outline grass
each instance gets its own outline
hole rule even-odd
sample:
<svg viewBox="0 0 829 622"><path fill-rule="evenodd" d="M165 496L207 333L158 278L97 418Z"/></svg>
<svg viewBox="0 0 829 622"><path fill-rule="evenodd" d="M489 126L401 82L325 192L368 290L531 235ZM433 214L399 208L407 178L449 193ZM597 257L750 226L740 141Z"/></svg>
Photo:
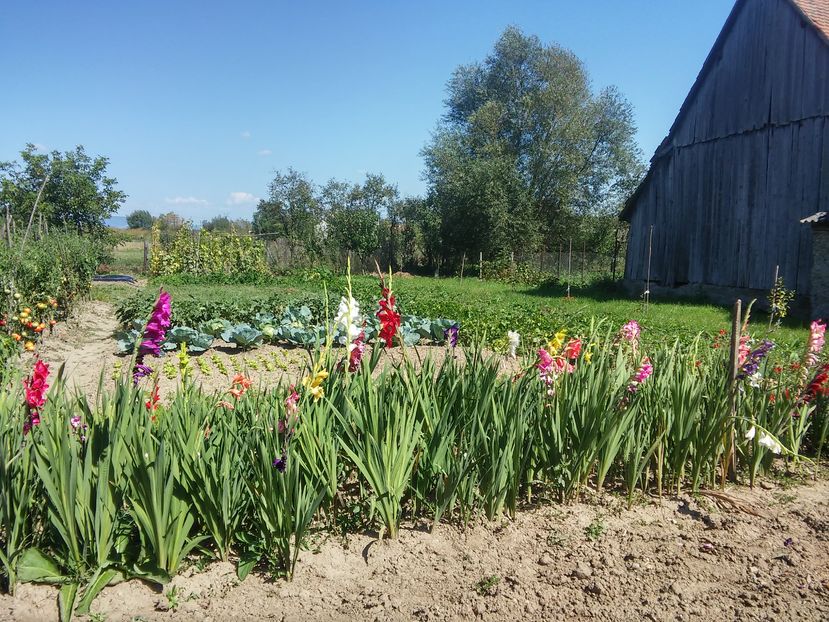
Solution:
<svg viewBox="0 0 829 622"><path fill-rule="evenodd" d="M710 337L722 329L730 330L730 309L699 300L652 300L646 311L640 299L629 295L616 283L606 281L571 287L571 298L566 298L567 284L549 284L533 287L467 278L462 281L456 278L405 277L395 279L393 283L399 306L403 312L428 317L448 317L459 321L466 340L473 336L501 346L505 345L507 330L519 330L524 345L544 343L555 331L565 328L572 333L588 331L592 318L605 318L617 326L631 319L637 320L643 327L643 340L657 343L679 339L688 341L701 332ZM177 276L153 279L148 287L155 292L162 285L172 294L173 299L199 301L204 303L233 301L240 304L273 296L293 296L322 295L323 281L297 277L276 277L257 284L217 284L210 279ZM755 310L750 331L756 339L767 337L791 349L803 347L807 335L802 322L792 320L768 333L768 315ZM139 274L143 260L142 242L136 239L116 248L113 271ZM364 309L373 308L379 292L376 277L358 276L353 278L355 295L363 304ZM116 303L133 294L136 289L127 287L96 288L92 296L96 299ZM335 277L326 284L334 305L346 286L344 277Z"/></svg>

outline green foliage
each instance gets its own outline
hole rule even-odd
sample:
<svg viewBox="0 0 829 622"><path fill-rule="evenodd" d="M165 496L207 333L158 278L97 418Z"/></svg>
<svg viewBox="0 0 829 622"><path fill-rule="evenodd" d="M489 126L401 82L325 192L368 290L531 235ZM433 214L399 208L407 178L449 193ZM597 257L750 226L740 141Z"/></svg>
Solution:
<svg viewBox="0 0 829 622"><path fill-rule="evenodd" d="M776 317L778 321L787 317L789 310L789 306L796 296L796 291L786 289L783 277L778 277L769 293L768 301L771 312L770 323Z"/></svg>
<svg viewBox="0 0 829 622"><path fill-rule="evenodd" d="M105 229L104 220L117 212L127 195L116 188L117 180L107 176L108 159L104 157L89 157L82 146L77 146L74 151L39 153L33 144L28 144L20 154L20 162L0 163L0 202L8 203L19 230L25 229L37 195L44 181L48 177L37 212L44 215L51 227L68 227L79 232L102 234Z"/></svg>
<svg viewBox="0 0 829 622"><path fill-rule="evenodd" d="M126 217L127 224L130 229L149 229L152 227L154 219L150 213L146 210L135 210Z"/></svg>
<svg viewBox="0 0 829 622"><path fill-rule="evenodd" d="M187 224L178 229L170 241L165 242L157 225L153 227L152 254L150 262L150 271L153 276L178 274L197 275L241 275L251 273L268 273L264 245L257 239L239 234L235 231L225 234L213 234L208 231L196 232Z"/></svg>
<svg viewBox="0 0 829 622"><path fill-rule="evenodd" d="M543 240L566 238L573 216L614 213L642 174L631 107L613 86L594 94L584 66L573 53L554 44L545 45L535 36L526 36L516 27L508 27L497 41L491 54L482 62L458 67L448 82L447 112L431 142L424 150L430 202L440 215L442 250L447 258L483 251L488 258L498 259L513 251L535 251Z"/></svg>

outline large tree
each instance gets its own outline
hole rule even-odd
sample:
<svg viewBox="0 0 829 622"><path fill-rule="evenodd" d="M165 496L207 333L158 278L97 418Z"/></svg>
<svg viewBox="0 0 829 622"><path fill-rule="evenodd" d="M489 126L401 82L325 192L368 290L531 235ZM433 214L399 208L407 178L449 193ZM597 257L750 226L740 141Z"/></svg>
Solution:
<svg viewBox="0 0 829 622"><path fill-rule="evenodd" d="M313 184L304 173L289 168L284 172L277 172L269 187L269 194L267 199L260 201L253 218L253 232L259 234L273 234L287 240L292 253L299 247L312 254L318 254L322 248L321 232L322 214L321 207Z"/></svg>
<svg viewBox="0 0 829 622"><path fill-rule="evenodd" d="M13 219L26 225L39 192L43 189L38 209L51 225L71 227L79 232L100 233L104 231L106 219L118 211L127 195L116 188L118 182L107 174L108 159L100 156L94 157L88 156L82 146L77 146L74 150L63 152L39 153L33 144L28 144L20 154L20 162L0 163L0 202L9 206Z"/></svg>
<svg viewBox="0 0 829 622"><path fill-rule="evenodd" d="M554 44L544 45L537 37L524 35L518 28L508 27L497 41L493 51L483 62L458 67L449 81L446 114L424 154L430 198L441 214L446 253L455 254L465 250L482 250L493 257L511 251L535 249L544 237L559 234L568 214L605 213L614 211L642 173L639 152L634 141L635 128L630 105L613 86L594 93L582 62L571 52Z"/></svg>
<svg viewBox="0 0 829 622"><path fill-rule="evenodd" d="M327 233L330 239L337 248L353 252L361 257L366 257L377 251L379 246L380 220L394 214L394 207L398 199L398 191L396 186L388 183L381 174L368 174L362 184L352 184L331 179L321 190L320 199L326 215Z"/></svg>

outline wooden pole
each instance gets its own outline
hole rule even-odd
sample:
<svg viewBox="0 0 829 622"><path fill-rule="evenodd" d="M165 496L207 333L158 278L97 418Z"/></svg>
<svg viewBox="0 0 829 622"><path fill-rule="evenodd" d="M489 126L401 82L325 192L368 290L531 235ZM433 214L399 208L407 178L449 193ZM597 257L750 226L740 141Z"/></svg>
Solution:
<svg viewBox="0 0 829 622"><path fill-rule="evenodd" d="M560 242L559 249L558 259L557 272L557 279L559 279L559 281L561 276L562 258L562 245Z"/></svg>
<svg viewBox="0 0 829 622"><path fill-rule="evenodd" d="M483 251L479 252L479 279L483 281L483 256L482 252Z"/></svg>
<svg viewBox="0 0 829 622"><path fill-rule="evenodd" d="M567 293L566 298L570 298L571 275L572 261L572 237L569 241L568 260L568 264L567 287Z"/></svg>
<svg viewBox="0 0 829 622"><path fill-rule="evenodd" d="M149 245L147 241L146 236L143 240L143 268L142 270L143 274L148 274L149 254Z"/></svg>
<svg viewBox="0 0 829 622"><path fill-rule="evenodd" d="M582 287L586 286L585 274L586 252L586 244L587 243L583 242L583 247L581 267L581 275Z"/></svg>
<svg viewBox="0 0 829 622"><path fill-rule="evenodd" d="M615 231L614 242L614 247L611 265L612 279L614 281L616 280L617 262L618 258L619 244L619 232L620 226L618 223Z"/></svg>
<svg viewBox="0 0 829 622"><path fill-rule="evenodd" d="M732 316L732 324L730 344L729 371L729 391L731 422L729 433L729 440L726 458L726 466L722 473L722 484L724 488L726 473L730 481L736 482L737 478L736 467L735 435L734 422L737 411L737 377L739 366L739 351L742 323L741 299L737 299L734 304Z"/></svg>
<svg viewBox="0 0 829 622"><path fill-rule="evenodd" d="M772 287L772 291L776 290L777 281L779 277L779 265L775 265L775 269L773 283ZM771 330L773 322L775 311L774 301L772 298L772 303L770 311L769 326L767 327Z"/></svg>
<svg viewBox="0 0 829 622"><path fill-rule="evenodd" d="M462 262L460 272L460 280L462 283L465 264L465 251L462 256Z"/></svg>
<svg viewBox="0 0 829 622"><path fill-rule="evenodd" d="M644 303L645 311L647 312L649 304L650 288L651 259L652 253L652 243L653 225L650 225L649 231L648 254L647 267L646 284L646 288L644 293L644 297L645 301Z"/></svg>

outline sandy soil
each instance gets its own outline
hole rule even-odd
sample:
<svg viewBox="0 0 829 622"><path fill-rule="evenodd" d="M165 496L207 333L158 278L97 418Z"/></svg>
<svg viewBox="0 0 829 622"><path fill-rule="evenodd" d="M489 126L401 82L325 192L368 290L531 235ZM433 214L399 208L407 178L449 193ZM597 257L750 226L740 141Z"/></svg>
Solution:
<svg viewBox="0 0 829 622"><path fill-rule="evenodd" d="M768 481L755 490L740 488L700 496L642 500L632 508L611 494L569 506L547 505L521 510L515 519L479 523L464 530L454 526L407 523L396 542L378 542L375 534L350 535L347 540L321 535L302 554L292 583L255 573L239 584L232 563L214 563L201 570L193 563L163 591L135 580L106 588L92 606L96 621L191 620L517 620L829 620L829 482L820 481L789 488ZM41 352L50 363L65 362L70 382L93 394L103 365L107 382L117 358L111 332L116 327L110 306L92 302L85 313L59 326ZM0 620L57 620L56 589L48 586L21 585L15 597L0 595ZM304 363L305 352L266 347L251 354L219 353L229 369L231 357L284 356L287 370L250 372L259 383L275 382L282 374L294 375ZM225 388L228 378L213 368L211 373L194 372L207 388ZM162 393L174 383L163 378Z"/></svg>
<svg viewBox="0 0 829 622"><path fill-rule="evenodd" d="M571 506L549 506L520 512L516 519L475 525L465 530L440 524L431 534L425 524L406 525L397 541L380 543L371 535L352 535L346 542L330 539L302 554L292 583L253 573L240 584L230 563L215 563L200 571L193 565L161 592L135 580L105 589L93 605L93 612L108 621L217 620L519 620L829 620L829 484L821 482L792 489L733 489L720 500L708 496L647 500L630 509L612 495ZM0 596L0 620L56 620L56 591L53 587L22 585L16 597ZM175 587L175 610L167 595Z"/></svg>

